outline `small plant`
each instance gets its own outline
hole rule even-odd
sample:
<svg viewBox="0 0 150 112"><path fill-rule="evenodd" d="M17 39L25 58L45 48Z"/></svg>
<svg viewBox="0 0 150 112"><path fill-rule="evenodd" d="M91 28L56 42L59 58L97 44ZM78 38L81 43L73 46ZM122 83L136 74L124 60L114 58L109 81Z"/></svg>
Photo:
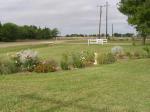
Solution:
<svg viewBox="0 0 150 112"><path fill-rule="evenodd" d="M69 58L67 54L63 54L62 57L62 61L61 59L60 65L62 70L70 70L70 67Z"/></svg>
<svg viewBox="0 0 150 112"><path fill-rule="evenodd" d="M116 60L115 56L111 53L103 54L104 53L100 54L99 53L97 60L99 65L100 64L111 64L115 62L116 62Z"/></svg>
<svg viewBox="0 0 150 112"><path fill-rule="evenodd" d="M136 50L133 54L134 58L138 59L141 58L141 54L137 51Z"/></svg>
<svg viewBox="0 0 150 112"><path fill-rule="evenodd" d="M111 64L115 62L116 62L116 58L115 57L112 53L108 53L107 55L106 53L105 63L107 64Z"/></svg>
<svg viewBox="0 0 150 112"><path fill-rule="evenodd" d="M57 61L52 60L48 60L50 61L44 61L39 63L34 69L35 72L40 73L54 72L57 71L58 66L56 62Z"/></svg>
<svg viewBox="0 0 150 112"><path fill-rule="evenodd" d="M81 53L81 59L83 62L85 66L89 66L93 65L93 64L95 60L94 59L95 57L94 52L84 51Z"/></svg>
<svg viewBox="0 0 150 112"><path fill-rule="evenodd" d="M16 66L20 67L22 71L28 71L32 72L33 71L35 66L39 63L39 59L37 53L37 52L30 50L25 50L17 53L16 54L14 57L11 58L15 61L16 65Z"/></svg>
<svg viewBox="0 0 150 112"><path fill-rule="evenodd" d="M16 73L20 70L18 68L13 61L9 60L0 60L0 74L7 74Z"/></svg>
<svg viewBox="0 0 150 112"><path fill-rule="evenodd" d="M132 58L132 53L128 52L125 53L125 54L128 58Z"/></svg>
<svg viewBox="0 0 150 112"><path fill-rule="evenodd" d="M147 46L142 49L146 52L146 57L149 58L150 58L150 48Z"/></svg>
<svg viewBox="0 0 150 112"><path fill-rule="evenodd" d="M73 53L72 56L72 64L74 68L81 68L85 67L84 62L86 59L85 57L81 57L83 56L79 53Z"/></svg>
<svg viewBox="0 0 150 112"><path fill-rule="evenodd" d="M97 59L97 63L100 64L105 64L105 58L106 54L102 53L98 55Z"/></svg>

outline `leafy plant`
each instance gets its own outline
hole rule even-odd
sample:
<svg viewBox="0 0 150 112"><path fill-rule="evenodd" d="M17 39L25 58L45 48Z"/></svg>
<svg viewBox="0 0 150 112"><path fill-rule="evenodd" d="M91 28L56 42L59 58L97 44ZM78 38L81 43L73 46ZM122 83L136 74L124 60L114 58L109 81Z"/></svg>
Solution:
<svg viewBox="0 0 150 112"><path fill-rule="evenodd" d="M146 52L147 57L146 55L146 57L150 58L150 48L147 46L142 49Z"/></svg>
<svg viewBox="0 0 150 112"><path fill-rule="evenodd" d="M28 71L32 72L33 71L35 66L39 63L39 59L37 53L37 52L30 50L23 50L25 51L21 51L17 53L16 54L12 59L15 61L16 65L16 66L20 67L22 71Z"/></svg>
<svg viewBox="0 0 150 112"><path fill-rule="evenodd" d="M81 59L83 62L85 66L89 66L93 65L93 64L95 60L94 59L95 57L94 52L87 51L83 51L81 54Z"/></svg>
<svg viewBox="0 0 150 112"><path fill-rule="evenodd" d="M132 58L132 53L130 52L126 52L125 55L130 58Z"/></svg>
<svg viewBox="0 0 150 112"><path fill-rule="evenodd" d="M7 74L16 73L20 70L18 68L13 61L9 60L0 60L0 74Z"/></svg>
<svg viewBox="0 0 150 112"><path fill-rule="evenodd" d="M57 71L58 65L56 62L57 61L51 60L47 61L44 61L39 63L34 69L35 72L40 73L54 72Z"/></svg>
<svg viewBox="0 0 150 112"><path fill-rule="evenodd" d="M112 53L106 53L108 54L101 53L103 54L99 54L97 60L99 65L100 64L111 64L115 62L116 62L116 58L115 57Z"/></svg>
<svg viewBox="0 0 150 112"><path fill-rule="evenodd" d="M141 54L137 51L136 50L133 54L134 58L138 58L137 59L141 58Z"/></svg>
<svg viewBox="0 0 150 112"><path fill-rule="evenodd" d="M61 59L60 65L62 70L69 70L70 69L69 65L70 67L69 58L67 54L63 54L62 57L62 61Z"/></svg>
<svg viewBox="0 0 150 112"><path fill-rule="evenodd" d="M86 59L86 58L79 53L73 53L72 56L72 63L74 68L81 68L85 67L84 62Z"/></svg>

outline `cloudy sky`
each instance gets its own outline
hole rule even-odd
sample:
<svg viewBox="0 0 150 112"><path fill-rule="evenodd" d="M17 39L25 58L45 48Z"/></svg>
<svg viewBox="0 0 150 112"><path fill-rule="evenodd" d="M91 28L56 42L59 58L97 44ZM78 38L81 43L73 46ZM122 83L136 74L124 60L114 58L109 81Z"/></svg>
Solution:
<svg viewBox="0 0 150 112"><path fill-rule="evenodd" d="M0 20L2 23L9 22L13 22L20 25L26 25L24 24L31 25L35 25L43 27L48 27L52 28L56 27L60 30L62 35L75 33L90 34L97 33L98 31L99 11L97 7L97 5L104 5L106 1L104 0L0 0ZM110 35L111 33L111 25L114 24L114 32L123 33L129 32L133 33L135 32L133 28L127 24L127 17L121 14L117 9L117 5L116 4L120 1L118 0L108 0L110 6L109 7L109 11L108 22L109 26L108 28ZM102 32L105 32L105 8L103 9L102 28Z"/></svg>

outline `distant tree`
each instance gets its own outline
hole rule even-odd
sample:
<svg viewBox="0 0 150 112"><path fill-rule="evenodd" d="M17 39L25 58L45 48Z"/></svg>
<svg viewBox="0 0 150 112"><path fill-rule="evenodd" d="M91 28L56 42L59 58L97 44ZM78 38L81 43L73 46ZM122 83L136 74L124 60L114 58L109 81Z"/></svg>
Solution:
<svg viewBox="0 0 150 112"><path fill-rule="evenodd" d="M122 34L118 33L114 33L114 37L122 37Z"/></svg>
<svg viewBox="0 0 150 112"><path fill-rule="evenodd" d="M55 28L51 30L51 38L53 38L57 37L60 32L59 31L57 28Z"/></svg>
<svg viewBox="0 0 150 112"><path fill-rule="evenodd" d="M16 24L10 23L6 23L6 25L5 23L1 29L1 40L4 41L15 41L18 37L19 36L18 33L18 26Z"/></svg>
<svg viewBox="0 0 150 112"><path fill-rule="evenodd" d="M125 37L133 37L134 34L130 33L127 33L122 35Z"/></svg>
<svg viewBox="0 0 150 112"><path fill-rule="evenodd" d="M19 26L18 25L11 23L6 23L2 25L0 22L0 41L14 41L18 39L20 40L25 39L50 39L57 36L59 34L59 30L56 28L55 28L51 30L50 29L45 27L46 28L41 28L33 25L27 26L29 25Z"/></svg>
<svg viewBox="0 0 150 112"><path fill-rule="evenodd" d="M49 28L45 28L41 30L40 34L40 38L43 39L50 39L51 37L51 32Z"/></svg>
<svg viewBox="0 0 150 112"><path fill-rule="evenodd" d="M143 44L145 44L147 36L150 35L150 0L121 0L119 4L119 8L120 12L121 12L126 15L128 16L128 23L134 26L135 26L136 30L140 33L143 38Z"/></svg>

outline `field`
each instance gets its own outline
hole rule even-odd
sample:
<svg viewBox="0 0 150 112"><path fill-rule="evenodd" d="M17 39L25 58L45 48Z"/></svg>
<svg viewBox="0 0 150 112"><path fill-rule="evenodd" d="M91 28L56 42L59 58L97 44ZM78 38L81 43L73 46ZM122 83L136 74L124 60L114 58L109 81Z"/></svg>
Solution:
<svg viewBox="0 0 150 112"><path fill-rule="evenodd" d="M4 75L0 76L0 112L150 112L150 68L149 70L150 63L150 59L136 59L128 61L124 60L116 62L115 64L105 65L101 65L87 68L83 69L79 69L70 71L60 71L53 73L40 74L34 73L21 73L8 75ZM64 53L79 52L85 50L89 50L97 52L109 52L113 46L119 44L113 44L102 46L97 45L93 45L89 46L85 44L69 44L66 42L59 44L27 45L10 47L0 48L0 57L5 57L23 49L32 49L37 51L42 59L52 58L58 61L61 59L61 55ZM143 46L139 45L133 47L130 43L126 43L121 46L127 51L138 51L143 52Z"/></svg>

